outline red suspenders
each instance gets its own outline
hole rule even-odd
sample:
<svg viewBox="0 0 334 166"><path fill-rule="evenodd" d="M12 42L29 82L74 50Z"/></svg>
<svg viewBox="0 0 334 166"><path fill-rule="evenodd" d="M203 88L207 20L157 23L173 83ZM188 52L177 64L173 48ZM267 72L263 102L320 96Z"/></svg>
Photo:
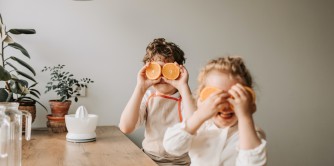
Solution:
<svg viewBox="0 0 334 166"><path fill-rule="evenodd" d="M153 93L148 97L146 104L146 108L148 105L149 100L153 97L157 97L156 96L165 98L174 100L178 102L178 113L180 121L181 123L183 118L182 119L181 107L181 103L182 99L181 95L180 98L171 97L171 96L164 95Z"/></svg>

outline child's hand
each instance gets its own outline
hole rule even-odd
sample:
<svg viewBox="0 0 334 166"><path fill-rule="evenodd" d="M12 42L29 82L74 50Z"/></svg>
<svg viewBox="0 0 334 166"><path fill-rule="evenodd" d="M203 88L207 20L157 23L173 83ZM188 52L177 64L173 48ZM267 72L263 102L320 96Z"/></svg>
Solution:
<svg viewBox="0 0 334 166"><path fill-rule="evenodd" d="M180 70L180 74L178 78L175 80L169 80L163 77L162 79L167 83L171 85L180 91L181 91L183 87L188 86L188 79L189 77L187 69L182 65L179 65L175 62L176 65L179 66Z"/></svg>
<svg viewBox="0 0 334 166"><path fill-rule="evenodd" d="M137 76L137 86L141 87L145 91L151 86L160 82L161 78L155 79L157 80L152 80L148 79L145 72L146 72L146 68L148 67L149 63L149 62L145 64L140 70Z"/></svg>
<svg viewBox="0 0 334 166"><path fill-rule="evenodd" d="M244 117L250 117L255 112L256 106L252 99L252 95L244 88L244 86L238 83L238 84L235 85L231 87L231 89L227 92L233 97L228 99L228 101L233 105L234 111L238 119Z"/></svg>
<svg viewBox="0 0 334 166"><path fill-rule="evenodd" d="M225 91L221 90L213 93L206 99L204 101L200 101L200 99L198 99L197 103L198 109L197 109L200 113L201 111L201 117L202 117L204 121L209 119L213 117L214 116L225 107L229 105L227 99L230 95Z"/></svg>

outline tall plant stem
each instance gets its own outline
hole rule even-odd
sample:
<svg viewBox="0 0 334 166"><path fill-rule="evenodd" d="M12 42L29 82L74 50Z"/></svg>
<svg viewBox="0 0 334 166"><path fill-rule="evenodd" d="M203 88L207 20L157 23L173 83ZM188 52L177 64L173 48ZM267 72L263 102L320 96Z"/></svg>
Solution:
<svg viewBox="0 0 334 166"><path fill-rule="evenodd" d="M5 68L5 64L4 53L4 49L3 44L4 46L4 41L2 41L1 44L1 52L2 64L3 68ZM6 88L10 93L11 91L10 86L7 80L6 82L5 80Z"/></svg>

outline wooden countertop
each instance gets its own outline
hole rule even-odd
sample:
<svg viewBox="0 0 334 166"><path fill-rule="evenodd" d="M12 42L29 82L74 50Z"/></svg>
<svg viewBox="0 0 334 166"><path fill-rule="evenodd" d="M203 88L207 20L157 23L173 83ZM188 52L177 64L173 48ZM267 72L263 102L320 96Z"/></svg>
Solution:
<svg viewBox="0 0 334 166"><path fill-rule="evenodd" d="M23 148L22 155L22 165L25 166L153 166L157 165L129 139L115 126L103 126L97 127L96 132L97 136L95 142L79 143L66 142L66 133L52 133L47 130L33 130L31 140L26 142L23 138L22 144Z"/></svg>

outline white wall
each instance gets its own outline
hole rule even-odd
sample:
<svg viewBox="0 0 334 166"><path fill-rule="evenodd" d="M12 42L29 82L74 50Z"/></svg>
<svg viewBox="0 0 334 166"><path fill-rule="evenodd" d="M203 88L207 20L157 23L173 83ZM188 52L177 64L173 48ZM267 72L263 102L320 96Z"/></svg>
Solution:
<svg viewBox="0 0 334 166"><path fill-rule="evenodd" d="M334 41L334 2L329 0L312 1L308 0L280 1L267 1L263 0L249 1L217 1L172 0L166 1L144 0L140 1L118 0L97 0L84 2L68 0L0 0L0 11L8 28L35 28L38 34L27 36L15 36L16 40L30 52L32 58L29 62L37 71L37 79L40 83L38 88L43 92L49 74L39 72L44 66L63 64L78 77L90 77L96 82L88 87L87 97L82 98L70 108L72 114L79 105L85 105L89 112L100 115L99 125L117 125L123 108L131 94L136 82L136 75L147 45L153 38L163 37L178 44L185 51L187 58L186 65L190 73L189 85L194 90L197 84L196 79L200 67L210 59L227 53L243 55L257 83L258 103L258 110L255 116L257 124L266 131L269 144L269 165L279 166L284 165L332 165L334 161L334 129L334 111L332 106L334 95L333 63ZM34 127L44 127L46 122L46 112L39 107L38 114ZM139 145L143 135L142 130L130 135L131 139ZM41 100L46 106L48 100L54 98L55 94L43 94Z"/></svg>

